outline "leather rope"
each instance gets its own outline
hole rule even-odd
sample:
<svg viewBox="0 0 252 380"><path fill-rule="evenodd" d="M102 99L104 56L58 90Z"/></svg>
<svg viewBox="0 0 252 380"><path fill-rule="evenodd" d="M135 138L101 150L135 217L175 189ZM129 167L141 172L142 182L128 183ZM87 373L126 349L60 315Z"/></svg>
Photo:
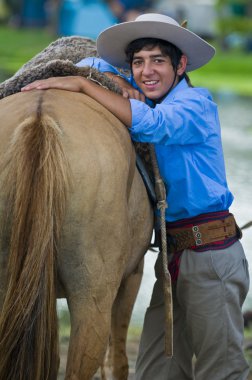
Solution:
<svg viewBox="0 0 252 380"><path fill-rule="evenodd" d="M252 221L251 221L247 223L241 227L241 230L246 229L252 226Z"/></svg>
<svg viewBox="0 0 252 380"><path fill-rule="evenodd" d="M165 211L168 206L166 200L166 191L163 180L161 178L158 165L154 146L153 144L149 144L150 155L152 164L155 182L155 190L157 198L157 207L160 211L161 229L161 247L162 255L163 277L164 298L165 310L165 352L166 356L171 357L173 356L173 313L172 294L171 277L168 268L167 241L166 234L166 230Z"/></svg>

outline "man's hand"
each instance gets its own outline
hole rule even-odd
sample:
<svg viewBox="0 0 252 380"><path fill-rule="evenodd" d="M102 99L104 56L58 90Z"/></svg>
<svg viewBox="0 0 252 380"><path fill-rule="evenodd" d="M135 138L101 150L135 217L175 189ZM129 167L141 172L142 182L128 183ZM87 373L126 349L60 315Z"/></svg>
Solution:
<svg viewBox="0 0 252 380"><path fill-rule="evenodd" d="M52 88L57 89L61 89L76 92L82 92L82 85L84 78L76 76L69 76L65 77L53 77L46 79L42 80L38 80L31 83L22 88L21 91L27 91L35 89L42 90L44 90Z"/></svg>
<svg viewBox="0 0 252 380"><path fill-rule="evenodd" d="M134 99L139 100L143 102L145 102L145 96L140 92L132 86L131 86L129 82L122 77L113 73L109 72L107 72L103 73L107 76L112 80L117 83L122 90L122 96L128 99Z"/></svg>

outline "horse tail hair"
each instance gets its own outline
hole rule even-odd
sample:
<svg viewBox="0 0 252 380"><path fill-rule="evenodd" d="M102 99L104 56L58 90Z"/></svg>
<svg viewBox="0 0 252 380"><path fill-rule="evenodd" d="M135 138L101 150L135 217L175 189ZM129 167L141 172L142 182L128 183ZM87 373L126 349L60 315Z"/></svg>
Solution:
<svg viewBox="0 0 252 380"><path fill-rule="evenodd" d="M58 329L56 301L56 272L57 250L59 243L59 238L65 212L67 196L70 181L69 168L62 144L62 132L59 125L52 117L45 115L38 109L37 115L26 118L15 130L1 170L4 174L3 185L3 190L6 197L7 236L9 249L6 291L3 306L0 317L0 380L56 380L59 362Z"/></svg>

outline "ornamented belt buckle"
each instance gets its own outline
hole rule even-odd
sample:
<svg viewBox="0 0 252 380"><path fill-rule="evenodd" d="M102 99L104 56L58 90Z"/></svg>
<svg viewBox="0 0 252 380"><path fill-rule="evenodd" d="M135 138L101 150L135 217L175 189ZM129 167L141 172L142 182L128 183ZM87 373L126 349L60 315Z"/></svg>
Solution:
<svg viewBox="0 0 252 380"><path fill-rule="evenodd" d="M196 225L192 227L192 231L193 233L196 246L202 245L202 235L199 229L199 226Z"/></svg>

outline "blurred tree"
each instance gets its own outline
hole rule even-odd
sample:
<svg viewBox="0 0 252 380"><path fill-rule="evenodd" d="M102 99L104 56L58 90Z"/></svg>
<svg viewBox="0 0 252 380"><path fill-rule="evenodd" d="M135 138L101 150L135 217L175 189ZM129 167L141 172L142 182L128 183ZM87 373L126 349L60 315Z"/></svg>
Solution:
<svg viewBox="0 0 252 380"><path fill-rule="evenodd" d="M136 18L139 14L144 12L147 10L149 10L154 2L154 0L106 0L109 5L114 15L115 15L119 22L128 21L130 21Z"/></svg>
<svg viewBox="0 0 252 380"><path fill-rule="evenodd" d="M34 27L45 26L47 22L46 15L46 4L52 0L4 0L10 14L10 22L18 26Z"/></svg>
<svg viewBox="0 0 252 380"><path fill-rule="evenodd" d="M21 24L22 26L31 27L42 27L46 25L47 24L47 20L46 7L47 0L22 0L21 3L22 4L21 9Z"/></svg>
<svg viewBox="0 0 252 380"><path fill-rule="evenodd" d="M8 17L9 11L6 5L6 2L4 0L0 0L0 23L5 22Z"/></svg>
<svg viewBox="0 0 252 380"><path fill-rule="evenodd" d="M20 17L22 4L22 1L18 0L4 0L5 5L8 10L9 16L9 20L13 23L18 25L20 21Z"/></svg>
<svg viewBox="0 0 252 380"><path fill-rule="evenodd" d="M219 32L221 45L223 49L227 49L232 41L236 41L240 40L240 44L242 44L242 40L244 45L248 50L252 49L250 45L252 42L252 0L217 0L216 4L218 12L218 20L217 24Z"/></svg>

